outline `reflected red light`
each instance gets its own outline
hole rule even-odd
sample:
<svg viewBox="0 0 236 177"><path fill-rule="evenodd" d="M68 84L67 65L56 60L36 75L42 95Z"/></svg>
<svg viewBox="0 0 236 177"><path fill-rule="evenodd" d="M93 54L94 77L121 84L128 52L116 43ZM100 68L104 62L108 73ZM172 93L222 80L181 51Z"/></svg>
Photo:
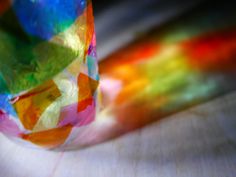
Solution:
<svg viewBox="0 0 236 177"><path fill-rule="evenodd" d="M1 15L9 9L11 2L10 0L0 0L0 15Z"/></svg>
<svg viewBox="0 0 236 177"><path fill-rule="evenodd" d="M231 30L218 32L206 35L200 37L184 43L184 47L185 51L189 57L189 59L190 63L193 68L198 68L199 70L208 71L225 71L223 72L231 71L235 71L236 69L236 29Z"/></svg>

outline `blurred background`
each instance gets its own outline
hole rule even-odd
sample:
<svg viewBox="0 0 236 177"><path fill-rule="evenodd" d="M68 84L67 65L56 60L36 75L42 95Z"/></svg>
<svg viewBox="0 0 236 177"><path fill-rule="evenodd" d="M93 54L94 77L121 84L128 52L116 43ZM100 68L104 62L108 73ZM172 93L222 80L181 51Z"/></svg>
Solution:
<svg viewBox="0 0 236 177"><path fill-rule="evenodd" d="M226 2L205 0L185 1L172 0L168 1L150 1L121 1L113 3L95 5L95 19L97 34L97 45L99 62L99 68L101 76L102 104L103 109L99 121L112 120L114 121L110 128L106 128L107 135L97 133L96 143L111 138L118 136L153 122L161 120L167 116L232 92L236 89L235 77L236 65L236 34L235 28L236 23L235 2L230 0ZM107 119L103 118L104 116L103 112L105 112Z"/></svg>
<svg viewBox="0 0 236 177"><path fill-rule="evenodd" d="M131 177L135 176L144 177L176 177L235 177L236 171L236 122L235 117L236 91L236 2L232 0L224 1L198 0L125 0L117 1L93 0L97 39L97 47L101 84L101 109L95 124L81 134L75 142L82 150L63 153L38 151L21 147L10 142L1 135L0 140L0 177L53 177L104 176Z"/></svg>

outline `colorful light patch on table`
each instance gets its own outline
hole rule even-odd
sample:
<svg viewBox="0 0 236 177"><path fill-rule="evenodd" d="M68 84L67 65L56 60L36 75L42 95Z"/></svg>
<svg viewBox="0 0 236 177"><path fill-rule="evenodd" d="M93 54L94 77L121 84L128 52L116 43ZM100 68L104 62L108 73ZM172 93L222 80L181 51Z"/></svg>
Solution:
<svg viewBox="0 0 236 177"><path fill-rule="evenodd" d="M169 115L220 96L236 90L236 45L236 16L235 5L224 3L224 9L220 2L216 2L206 1L199 6L187 13L170 21L163 25L155 28L145 34L138 36L136 40L105 58L99 63L101 96L102 98L101 110L97 115L96 121L89 126L82 129L74 129L73 131L77 133L79 137L70 137L63 146L64 149L71 150L82 148L103 142L117 137L153 122L165 118Z"/></svg>
<svg viewBox="0 0 236 177"><path fill-rule="evenodd" d="M90 0L61 0L57 1L45 0L16 0L14 1L0 1L0 18L0 131L9 137L14 138L19 138L30 144L48 149L57 148L65 142L69 136L77 136L71 130L85 126L91 123L95 120L96 110L96 93L98 85L98 75L96 53L96 45L92 4Z"/></svg>
<svg viewBox="0 0 236 177"><path fill-rule="evenodd" d="M160 119L168 115L184 109L196 104L203 102L236 89L236 18L235 7L229 5L222 8L220 4L205 3L205 5L192 11L187 14L177 18L161 27L157 27L150 32L141 36L135 41L107 57L100 63L101 87L103 94L103 98L104 108L108 110L109 114L113 116L117 126L121 127L121 131L115 133L114 137L152 122Z"/></svg>

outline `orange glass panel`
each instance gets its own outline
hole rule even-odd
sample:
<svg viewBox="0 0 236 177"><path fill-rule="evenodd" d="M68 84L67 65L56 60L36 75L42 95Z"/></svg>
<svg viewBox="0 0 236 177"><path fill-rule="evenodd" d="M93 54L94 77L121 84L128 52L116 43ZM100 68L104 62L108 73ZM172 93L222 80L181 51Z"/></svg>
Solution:
<svg viewBox="0 0 236 177"><path fill-rule="evenodd" d="M86 99L78 103L78 112L80 112L84 110L90 105L92 105L93 101L93 100L92 96L91 98Z"/></svg>
<svg viewBox="0 0 236 177"><path fill-rule="evenodd" d="M39 132L28 134L26 134L22 135L22 138L35 144L41 146L48 148L52 148L62 144L64 143L66 139L69 135L72 129L72 126L70 125L62 127L59 128L53 129L47 131Z"/></svg>
<svg viewBox="0 0 236 177"><path fill-rule="evenodd" d="M86 75L82 73L80 73L78 78L79 94L79 101L81 101L92 97L98 86L98 81L94 80Z"/></svg>
<svg viewBox="0 0 236 177"><path fill-rule="evenodd" d="M17 100L14 104L14 106L24 127L29 130L32 130L40 117L47 107L54 101L59 97L61 96L61 94L56 84L51 80L40 86L25 94L13 99L13 100Z"/></svg>

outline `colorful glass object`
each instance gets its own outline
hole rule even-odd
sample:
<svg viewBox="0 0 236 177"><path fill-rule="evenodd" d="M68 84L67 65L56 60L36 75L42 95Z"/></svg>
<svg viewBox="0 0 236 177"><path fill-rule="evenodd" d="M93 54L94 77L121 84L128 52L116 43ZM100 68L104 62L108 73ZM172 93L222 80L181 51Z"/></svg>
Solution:
<svg viewBox="0 0 236 177"><path fill-rule="evenodd" d="M46 148L47 149L57 148L68 143L70 139L77 135L74 130L92 123L94 121L96 113L96 96L99 80L96 55L96 45L92 4L90 0L61 0L57 1L45 0L18 0L12 1L1 1L0 16L0 131L10 138L33 146Z"/></svg>

